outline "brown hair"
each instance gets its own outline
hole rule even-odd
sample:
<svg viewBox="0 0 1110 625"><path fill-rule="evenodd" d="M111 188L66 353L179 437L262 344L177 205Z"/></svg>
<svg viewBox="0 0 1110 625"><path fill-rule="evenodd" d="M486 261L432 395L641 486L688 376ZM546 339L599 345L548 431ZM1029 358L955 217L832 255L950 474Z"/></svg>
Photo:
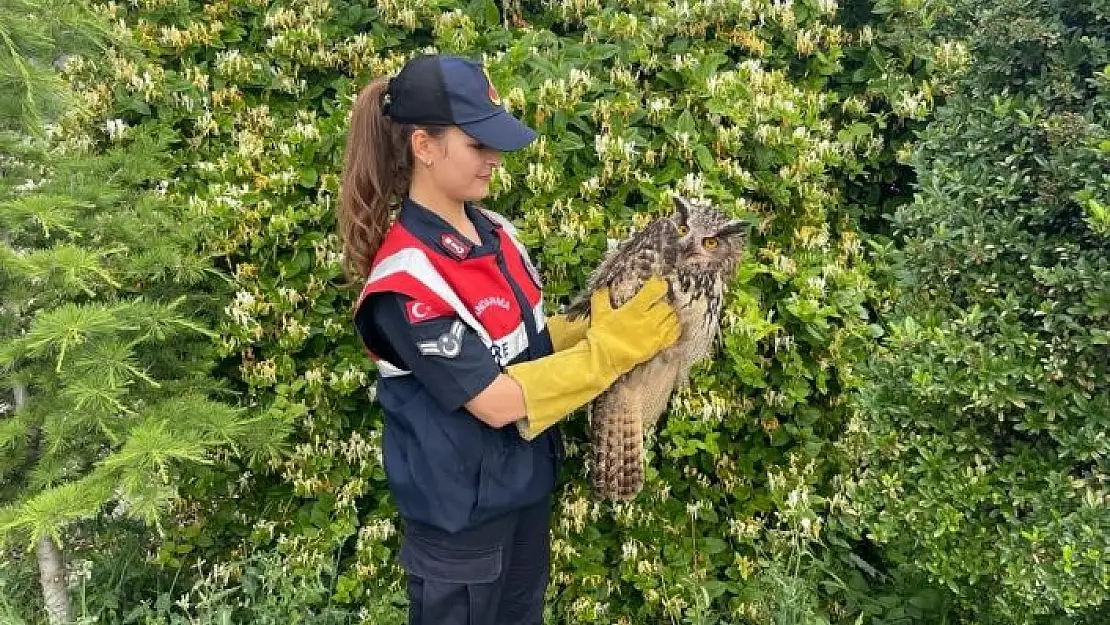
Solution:
<svg viewBox="0 0 1110 625"><path fill-rule="evenodd" d="M407 192L411 180L413 160L410 145L410 136L419 127L433 136L441 136L447 129L437 126L427 127L395 122L385 115L382 108L382 98L388 86L388 78L381 77L372 81L360 91L353 105L347 139L337 215L343 250L343 268L349 280L359 283L366 278L372 261L380 246L390 225L390 211Z"/></svg>

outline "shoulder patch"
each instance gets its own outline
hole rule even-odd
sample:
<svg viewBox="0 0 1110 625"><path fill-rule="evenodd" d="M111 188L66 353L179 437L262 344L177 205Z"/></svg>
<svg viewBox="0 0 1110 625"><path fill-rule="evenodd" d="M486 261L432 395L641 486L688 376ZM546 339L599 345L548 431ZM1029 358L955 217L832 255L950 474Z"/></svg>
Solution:
<svg viewBox="0 0 1110 625"><path fill-rule="evenodd" d="M444 311L433 305L419 300L411 300L405 304L406 317L410 323L415 324L444 316L449 311Z"/></svg>
<svg viewBox="0 0 1110 625"><path fill-rule="evenodd" d="M465 325L460 321L455 321L448 330L433 340L421 341L417 345L421 353L425 355L431 355L449 358L456 358L461 352L463 335L465 331Z"/></svg>

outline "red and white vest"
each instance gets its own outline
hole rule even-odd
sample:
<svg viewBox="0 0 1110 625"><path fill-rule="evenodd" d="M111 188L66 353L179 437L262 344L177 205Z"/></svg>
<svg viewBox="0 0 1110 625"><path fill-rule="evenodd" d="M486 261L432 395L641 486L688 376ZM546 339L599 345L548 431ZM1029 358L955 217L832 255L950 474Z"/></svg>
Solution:
<svg viewBox="0 0 1110 625"><path fill-rule="evenodd" d="M530 309L522 311L510 285L499 268L497 255L455 258L431 247L407 230L399 219L392 225L373 261L370 274L354 307L355 312L369 295L380 292L397 292L412 298L405 310L412 323L455 314L478 335L501 366L509 364L526 352L529 346L529 333L524 321L534 319L537 334L545 329L545 319L539 275L517 237L515 228L508 220L494 212L482 209L482 213L495 224L506 269L523 294ZM393 365L367 349L382 377L404 376L410 373ZM441 236L441 244L464 255L468 246L446 233Z"/></svg>

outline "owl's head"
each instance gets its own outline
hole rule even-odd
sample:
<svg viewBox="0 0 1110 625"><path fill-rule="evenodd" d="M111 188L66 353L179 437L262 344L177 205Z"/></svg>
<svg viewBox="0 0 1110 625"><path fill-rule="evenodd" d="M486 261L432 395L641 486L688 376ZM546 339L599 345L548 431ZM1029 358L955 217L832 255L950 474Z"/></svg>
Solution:
<svg viewBox="0 0 1110 625"><path fill-rule="evenodd" d="M674 201L677 212L672 218L677 227L680 249L680 264L705 272L728 273L734 270L746 247L751 224L745 220L732 219L710 204L697 204L676 194Z"/></svg>

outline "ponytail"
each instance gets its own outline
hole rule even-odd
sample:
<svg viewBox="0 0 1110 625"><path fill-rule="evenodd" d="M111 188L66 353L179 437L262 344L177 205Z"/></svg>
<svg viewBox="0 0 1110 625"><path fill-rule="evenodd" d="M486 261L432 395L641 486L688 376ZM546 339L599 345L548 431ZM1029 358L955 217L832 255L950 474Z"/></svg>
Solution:
<svg viewBox="0 0 1110 625"><path fill-rule="evenodd" d="M343 250L343 270L351 282L362 282L367 277L372 260L380 247L391 222L390 211L407 194L412 174L412 158L409 140L416 126L394 122L383 112L382 100L390 79L381 77L372 81L360 91L353 105L346 145L337 215ZM441 135L445 129L434 127L424 129L435 137Z"/></svg>

